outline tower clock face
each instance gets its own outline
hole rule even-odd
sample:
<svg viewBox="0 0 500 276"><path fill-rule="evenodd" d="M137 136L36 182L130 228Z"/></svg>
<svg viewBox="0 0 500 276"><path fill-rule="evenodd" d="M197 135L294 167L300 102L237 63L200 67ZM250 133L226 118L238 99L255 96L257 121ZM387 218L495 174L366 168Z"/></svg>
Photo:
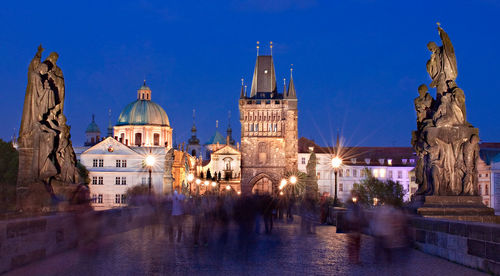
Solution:
<svg viewBox="0 0 500 276"><path fill-rule="evenodd" d="M113 146L109 145L111 146L108 146L108 150L107 148L108 152L113 152L114 150Z"/></svg>

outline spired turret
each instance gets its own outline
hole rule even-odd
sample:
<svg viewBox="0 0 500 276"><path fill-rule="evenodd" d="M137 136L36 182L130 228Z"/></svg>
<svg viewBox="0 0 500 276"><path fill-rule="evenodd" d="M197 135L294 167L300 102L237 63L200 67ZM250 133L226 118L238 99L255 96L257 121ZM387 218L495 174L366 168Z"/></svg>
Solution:
<svg viewBox="0 0 500 276"><path fill-rule="evenodd" d="M86 146L92 146L98 143L101 139L101 134L100 130L98 126L95 122L95 116L96 115L92 114L92 120L90 124L87 127L85 132L86 140L84 144Z"/></svg>

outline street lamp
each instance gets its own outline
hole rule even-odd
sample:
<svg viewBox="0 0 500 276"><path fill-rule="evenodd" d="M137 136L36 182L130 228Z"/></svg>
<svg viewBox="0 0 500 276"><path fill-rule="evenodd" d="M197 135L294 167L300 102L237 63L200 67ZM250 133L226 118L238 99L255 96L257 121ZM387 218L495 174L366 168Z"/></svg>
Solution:
<svg viewBox="0 0 500 276"><path fill-rule="evenodd" d="M195 182L197 186L196 187L196 192L198 196L199 194L199 187L201 183L201 181L198 177L195 181Z"/></svg>
<svg viewBox="0 0 500 276"><path fill-rule="evenodd" d="M336 156L331 160L331 164L334 169L335 179L335 185L334 202L334 206L338 206L337 186L338 184L338 170L339 168L342 164L342 159L337 156Z"/></svg>
<svg viewBox="0 0 500 276"><path fill-rule="evenodd" d="M290 180L291 184L296 184L297 182L297 177L293 175L290 177Z"/></svg>
<svg viewBox="0 0 500 276"><path fill-rule="evenodd" d="M151 195L152 179L152 168L154 165L156 161L155 157L152 155L147 155L145 159L145 163L148 168L149 173L148 190L149 195Z"/></svg>
<svg viewBox="0 0 500 276"><path fill-rule="evenodd" d="M210 183L208 180L206 180L204 181L205 191L205 195L207 193L208 187Z"/></svg>

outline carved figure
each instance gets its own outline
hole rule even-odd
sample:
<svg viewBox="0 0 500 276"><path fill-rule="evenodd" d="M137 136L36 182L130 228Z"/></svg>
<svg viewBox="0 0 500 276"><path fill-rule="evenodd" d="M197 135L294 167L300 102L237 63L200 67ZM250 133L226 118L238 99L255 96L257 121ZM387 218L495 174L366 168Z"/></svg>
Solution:
<svg viewBox="0 0 500 276"><path fill-rule="evenodd" d="M420 85L419 90L419 96L414 101L417 118L417 130L412 133L412 144L418 157L415 172L418 186L417 195L477 195L477 162L479 154L478 138L478 130L470 125L466 120L465 95L463 90L459 88L455 82L457 75L457 66L454 49L448 36L439 25L438 31L443 44L441 48L431 41L427 46L432 53L427 65L427 70L432 80L430 87L436 88L436 101L430 96L426 85Z"/></svg>
<svg viewBox="0 0 500 276"><path fill-rule="evenodd" d="M417 114L417 125L420 127L424 121L425 120L430 118L431 114L431 107L433 102L433 98L432 97L428 92L428 88L425 84L421 84L418 89L419 95L414 101L415 107Z"/></svg>
<svg viewBox="0 0 500 276"><path fill-rule="evenodd" d="M40 45L28 68L28 81L19 136L19 150L20 154L18 180L18 201L21 209L30 200L34 202L33 198L41 190L36 186L42 184L52 199L56 199L60 195L67 198L68 189L72 189L69 184L76 184L79 180L78 170L76 166L76 159L70 139L70 128L66 123L66 118L62 111L64 103L64 80L61 69L57 67L56 62L58 57L57 53L51 53L45 61L41 62L42 53L44 49ZM57 187L53 186L54 179L58 182ZM48 206L37 206L42 209Z"/></svg>

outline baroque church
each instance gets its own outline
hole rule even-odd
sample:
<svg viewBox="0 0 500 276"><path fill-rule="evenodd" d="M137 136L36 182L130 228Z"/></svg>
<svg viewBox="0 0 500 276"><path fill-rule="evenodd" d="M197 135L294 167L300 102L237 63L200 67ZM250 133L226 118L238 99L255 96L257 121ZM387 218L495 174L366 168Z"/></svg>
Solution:
<svg viewBox="0 0 500 276"><path fill-rule="evenodd" d="M293 80L292 69L288 86L288 89L284 81L282 93L278 92L271 43L271 55L257 55L250 93L248 96L242 84L239 102L241 129L241 189L244 194L257 193L276 193L281 179L288 173L296 172L298 168L298 120L297 98Z"/></svg>

